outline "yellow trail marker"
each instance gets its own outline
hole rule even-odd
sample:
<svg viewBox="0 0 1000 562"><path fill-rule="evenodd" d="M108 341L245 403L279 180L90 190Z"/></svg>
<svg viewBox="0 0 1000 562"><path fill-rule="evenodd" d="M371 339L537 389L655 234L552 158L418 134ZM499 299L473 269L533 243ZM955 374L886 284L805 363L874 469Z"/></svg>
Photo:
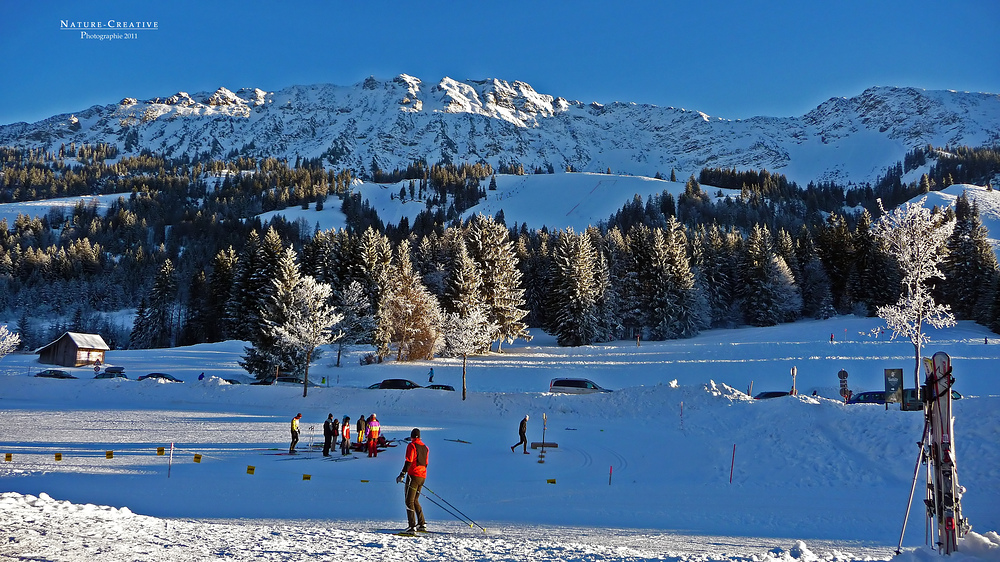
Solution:
<svg viewBox="0 0 1000 562"><path fill-rule="evenodd" d="M303 474L302 479L303 481L307 481L311 480L311 475L307 474Z"/></svg>
<svg viewBox="0 0 1000 562"><path fill-rule="evenodd" d="M193 462L197 463L201 463L202 455L200 454L195 454L193 460Z"/></svg>
<svg viewBox="0 0 1000 562"><path fill-rule="evenodd" d="M61 461L62 459L62 454L60 453L55 453L54 456L54 460L57 461Z"/></svg>
<svg viewBox="0 0 1000 562"><path fill-rule="evenodd" d="M4 461L7 462L11 462L13 457L12 453L5 453Z"/></svg>
<svg viewBox="0 0 1000 562"><path fill-rule="evenodd" d="M112 459L114 456L114 454L112 450L108 450L107 452L106 450L106 459Z"/></svg>
<svg viewBox="0 0 1000 562"><path fill-rule="evenodd" d="M556 484L556 479L547 479L547 483L550 484Z"/></svg>
<svg viewBox="0 0 1000 562"><path fill-rule="evenodd" d="M255 466L249 465L247 467L247 474L249 475L253 475L255 471Z"/></svg>
<svg viewBox="0 0 1000 562"><path fill-rule="evenodd" d="M361 480L359 480L363 483L368 483L369 481L370 480L363 479Z"/></svg>
<svg viewBox="0 0 1000 562"><path fill-rule="evenodd" d="M158 447L157 450L157 455L159 456L163 456L165 453L165 448L163 447Z"/></svg>

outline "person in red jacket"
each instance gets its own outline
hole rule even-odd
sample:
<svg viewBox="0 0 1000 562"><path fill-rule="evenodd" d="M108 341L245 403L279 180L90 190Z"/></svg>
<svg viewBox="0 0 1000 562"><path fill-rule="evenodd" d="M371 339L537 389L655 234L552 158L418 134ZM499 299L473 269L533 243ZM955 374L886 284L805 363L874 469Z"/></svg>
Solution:
<svg viewBox="0 0 1000 562"><path fill-rule="evenodd" d="M373 412L367 423L367 438L368 458L377 457L378 451L377 447L380 430L380 424L376 418L376 416Z"/></svg>
<svg viewBox="0 0 1000 562"><path fill-rule="evenodd" d="M342 433L341 450L341 455L344 456L349 454L351 449L351 442L350 431L351 429L349 416L344 416L341 428Z"/></svg>
<svg viewBox="0 0 1000 562"><path fill-rule="evenodd" d="M399 484L405 479L405 505L407 514L408 528L403 532L412 533L416 531L425 532L426 528L425 520L419 501L420 492L426 479L429 449L420 438L420 429L414 428L411 432L411 440L406 449L404 465L396 480Z"/></svg>

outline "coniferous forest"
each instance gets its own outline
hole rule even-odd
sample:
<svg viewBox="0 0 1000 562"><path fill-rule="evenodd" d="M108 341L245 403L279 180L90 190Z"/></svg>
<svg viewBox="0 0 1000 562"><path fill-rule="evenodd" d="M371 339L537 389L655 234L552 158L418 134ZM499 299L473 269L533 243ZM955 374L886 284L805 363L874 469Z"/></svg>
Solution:
<svg viewBox="0 0 1000 562"><path fill-rule="evenodd" d="M540 327L568 346L621 339L682 339L716 327L760 326L849 313L867 315L899 298L901 274L870 232L879 214L912 198L959 182L986 185L1000 172L1000 150L956 147L915 149L872 184L840 186L829 183L799 185L767 170L704 169L688 177L682 194L629 200L607 220L582 232L528 228L502 216L459 219L495 185L495 173L525 174L524 167L415 162L404 170L328 170L320 161L234 158L223 161L168 160L149 152L120 157L115 146L67 146L53 152L0 147L0 203L94 194L120 194L107 211L81 203L70 211L53 210L43 217L0 221L0 311L15 319L25 349L37 348L67 330L100 333L112 348L163 347L235 339L249 341L244 367L261 379L277 369L299 370L302 360L275 340L269 329L284 313L281 294L305 275L332 287L332 303L341 316L337 354L359 344L375 350L366 360L430 358L439 354L482 353L528 335L528 327ZM1000 270L975 206L963 196L953 208L935 213L936 221L955 221L942 278L933 286L939 301L950 305L958 319L974 320L1000 332ZM357 178L400 184L398 199L423 203L424 209L412 223L385 224L351 184ZM339 207L347 216L347 229L326 232L278 218L264 224L257 216L266 211L306 205ZM926 168L919 182L902 183L906 172Z"/></svg>

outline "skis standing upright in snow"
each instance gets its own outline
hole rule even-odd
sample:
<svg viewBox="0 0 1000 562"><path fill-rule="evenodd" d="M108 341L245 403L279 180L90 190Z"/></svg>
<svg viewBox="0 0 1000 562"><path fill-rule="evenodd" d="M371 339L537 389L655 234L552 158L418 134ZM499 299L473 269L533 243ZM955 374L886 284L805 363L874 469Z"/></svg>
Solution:
<svg viewBox="0 0 1000 562"><path fill-rule="evenodd" d="M957 549L957 540L965 535L971 528L967 519L962 517L960 499L965 490L958 482L954 444L954 420L952 416L952 400L951 389L954 382L950 358L945 352L936 352L933 357L924 359L926 379L923 389L924 416L929 430L926 443L928 464L927 493L926 505L928 518L934 521L937 529L937 548L944 554L950 554Z"/></svg>

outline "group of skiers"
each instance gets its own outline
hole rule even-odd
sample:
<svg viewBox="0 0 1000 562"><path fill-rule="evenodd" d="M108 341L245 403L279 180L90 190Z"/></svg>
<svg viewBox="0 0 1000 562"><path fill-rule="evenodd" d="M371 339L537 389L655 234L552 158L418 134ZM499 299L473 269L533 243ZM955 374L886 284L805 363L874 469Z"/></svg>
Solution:
<svg viewBox="0 0 1000 562"><path fill-rule="evenodd" d="M417 532L426 532L426 525L419 499L426 477L429 451L427 446L422 442L419 428L414 428L411 433L404 457L404 463L400 473L396 479L397 484L405 481L404 496L408 527L401 534L413 534ZM341 455L348 455L352 449L350 416L345 416L339 421L330 413L324 424L324 439L323 456L330 456L330 450L336 447L338 433L341 440ZM377 457L379 445L386 445L385 437L381 435L380 423L373 412L369 417L359 416L356 428L357 432L357 444L359 449L365 444L370 458ZM510 448L513 453L518 445L523 447L523 451L527 455L527 442L526 433L529 416L525 415L518 426L519 442ZM298 413L291 421L291 443L289 453L294 454L299 435L299 424L302 414Z"/></svg>
<svg viewBox="0 0 1000 562"><path fill-rule="evenodd" d="M368 457L377 457L379 446L385 447L387 442L381 431L380 424L374 412L367 418L363 415L359 416L356 427L357 447L352 443L351 434L351 417L345 415L341 420L335 419L331 412L323 426L324 441L323 456L329 457L331 449L336 449L339 435L341 455L348 455L355 448L368 451ZM299 412L291 421L291 442L289 450L289 454L295 454L300 432L299 421L303 416Z"/></svg>

